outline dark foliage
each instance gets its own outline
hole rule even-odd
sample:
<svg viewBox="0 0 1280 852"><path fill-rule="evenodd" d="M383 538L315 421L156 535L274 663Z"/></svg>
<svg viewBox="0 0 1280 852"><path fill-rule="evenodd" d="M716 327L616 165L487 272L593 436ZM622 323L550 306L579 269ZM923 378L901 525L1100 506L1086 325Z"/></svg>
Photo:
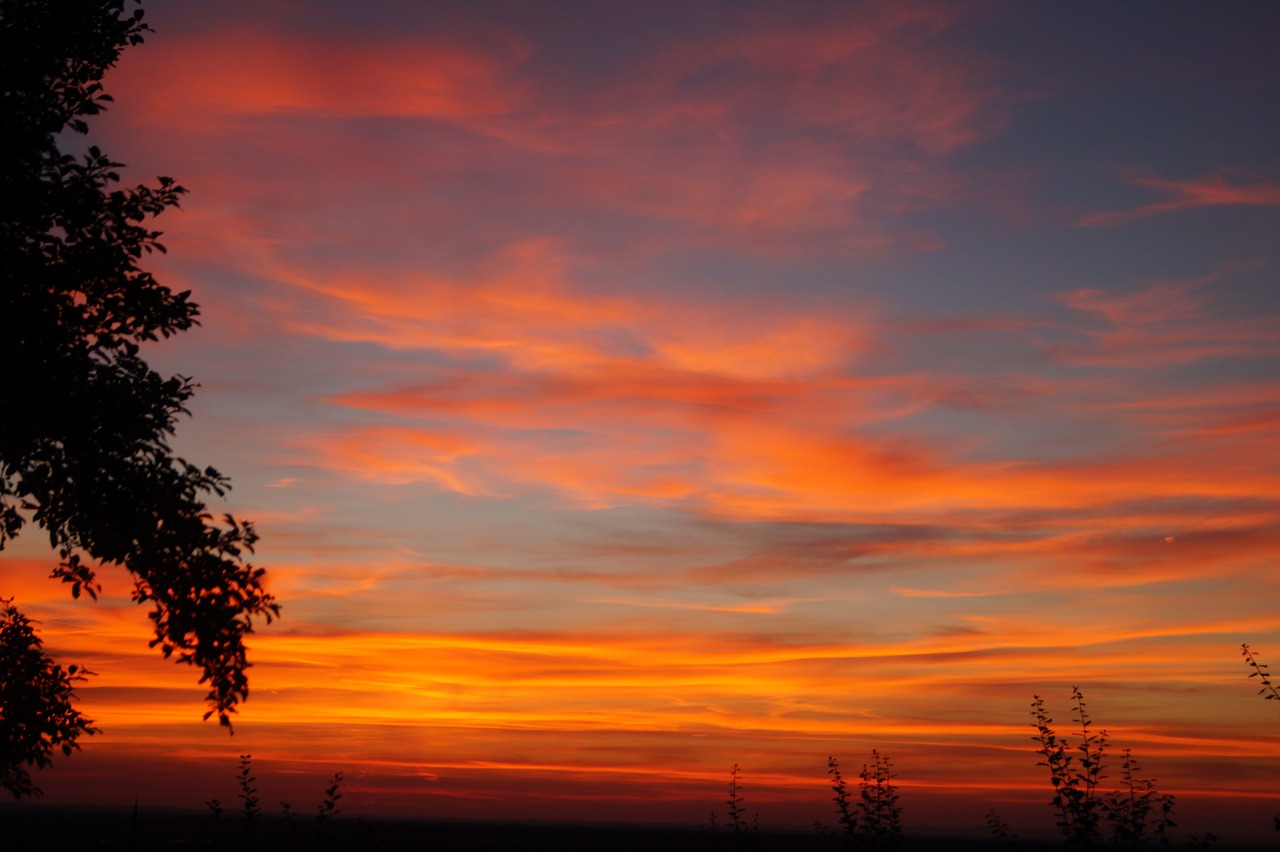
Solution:
<svg viewBox="0 0 1280 852"><path fill-rule="evenodd" d="M747 824L745 818L745 808L739 781L739 766L735 763L732 768L726 803L728 811L729 821L735 834L741 835L747 831Z"/></svg>
<svg viewBox="0 0 1280 852"><path fill-rule="evenodd" d="M40 640L27 619L7 600L0 599L0 787L17 797L39 796L42 792L32 781L29 769L47 767L57 750L68 756L78 747L79 736L97 734L97 729L72 706L73 684L84 680L91 673L73 664L64 669L43 653Z"/></svg>
<svg viewBox="0 0 1280 852"><path fill-rule="evenodd" d="M896 777L892 771L892 765L888 757L872 749L872 763L864 765L860 773L860 798L859 807L863 831L876 846L894 846L900 844L903 838L902 811L896 786L892 782L892 778Z"/></svg>
<svg viewBox="0 0 1280 852"><path fill-rule="evenodd" d="M851 806L851 799L846 783L840 770L837 758L828 756L828 773L831 777L831 788L834 794L833 801L836 806L836 814L840 832L847 838L851 839L856 838L858 831L858 820Z"/></svg>
<svg viewBox="0 0 1280 852"><path fill-rule="evenodd" d="M238 797L242 799L245 819L250 824L261 815L260 800L257 787L253 786L257 779L252 775L251 764L251 755L240 755L240 772L237 778L240 790Z"/></svg>
<svg viewBox="0 0 1280 852"><path fill-rule="evenodd" d="M839 766L838 760L833 756L828 756L828 773L836 811L837 827L833 829L817 824L818 832L839 837L846 843L855 847L872 848L899 846L903 841L902 809L897 788L891 781L895 776L890 759L873 748L870 763L864 764L859 774L859 796L855 804Z"/></svg>
<svg viewBox="0 0 1280 852"><path fill-rule="evenodd" d="M1247 643L1242 643L1241 651L1247 665L1254 670L1249 674L1249 678L1259 678L1259 688L1258 692L1265 700L1280 700L1280 692L1271 681L1268 666L1258 662L1253 655L1252 650Z"/></svg>
<svg viewBox="0 0 1280 852"><path fill-rule="evenodd" d="M1001 848L1015 848L1018 844L1018 837L1011 830L1008 824L995 809L990 809L985 816L985 823L990 834L992 841Z"/></svg>
<svg viewBox="0 0 1280 852"><path fill-rule="evenodd" d="M1074 749L1050 727L1052 719L1048 716L1041 696L1035 695L1031 713L1038 733L1033 739L1040 745L1038 752L1044 759L1037 764L1048 768L1054 793L1051 803L1057 816L1057 826L1070 846L1089 847L1099 844L1103 803L1097 788L1102 776L1102 762L1107 744L1106 733L1096 734L1091 729L1092 722L1086 711L1082 694L1078 688L1073 688L1072 695L1079 730L1078 743ZM1072 755L1070 751L1079 751L1078 755Z"/></svg>
<svg viewBox="0 0 1280 852"><path fill-rule="evenodd" d="M272 620L279 608L263 586L263 571L245 561L257 537L253 527L228 515L216 523L204 501L227 490L228 481L213 468L202 468L174 455L168 442L195 386L188 377L159 375L141 358L141 346L194 326L198 311L186 292L175 293L138 266L144 255L163 249L148 221L177 203L183 188L164 176L153 186L120 187L119 166L93 145L76 157L59 149L88 131L87 121L110 101L99 81L126 46L137 45L147 30L140 10L124 0L0 0L0 361L5 367L0 392L0 548L30 522L44 529L61 560L53 575L70 585L72 596L97 595L96 569L104 565L121 565L134 576L133 600L152 605L153 647L201 670L201 683L208 683L208 713L224 725L248 692L244 639L255 616Z"/></svg>
<svg viewBox="0 0 1280 852"><path fill-rule="evenodd" d="M1161 845L1167 844L1170 829L1176 827L1173 817L1176 800L1173 794L1161 794L1157 791L1155 779L1139 778L1140 766L1127 747L1123 752L1121 789L1109 794L1104 801L1104 810L1111 829L1111 841L1113 846L1120 849L1145 847L1152 836Z"/></svg>
<svg viewBox="0 0 1280 852"><path fill-rule="evenodd" d="M317 821L321 823L329 823L340 811L336 803L344 796L339 792L343 779L343 772L336 772L332 777L329 785L325 791L325 798L317 809Z"/></svg>
<svg viewBox="0 0 1280 852"><path fill-rule="evenodd" d="M1033 696L1032 713L1037 734L1033 739L1040 745L1036 752L1044 758L1037 764L1048 768L1054 793L1051 803L1057 816L1057 826L1069 846L1080 848L1100 848L1107 844L1116 849L1143 849L1154 843L1167 846L1174 826L1175 796L1158 792L1155 779L1141 778L1139 764L1128 749L1123 749L1121 788L1105 795L1098 789L1104 777L1104 758L1109 743L1106 732L1094 733L1081 690L1073 687L1072 696L1078 730L1075 747L1055 732L1041 697Z"/></svg>

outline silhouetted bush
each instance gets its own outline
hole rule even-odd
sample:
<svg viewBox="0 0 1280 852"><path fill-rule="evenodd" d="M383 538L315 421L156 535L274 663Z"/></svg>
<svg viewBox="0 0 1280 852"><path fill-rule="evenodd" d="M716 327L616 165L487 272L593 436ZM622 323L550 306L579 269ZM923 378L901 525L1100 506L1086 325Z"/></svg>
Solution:
<svg viewBox="0 0 1280 852"><path fill-rule="evenodd" d="M1041 746L1037 751L1044 759L1037 764L1048 768L1053 791L1051 802L1057 817L1056 825L1069 846L1094 849L1107 843L1118 849L1142 849L1154 841L1165 845L1169 838L1168 831L1176 825L1173 819L1176 798L1171 794L1159 794L1155 780L1138 777L1139 766L1128 748L1123 751L1121 789L1105 795L1099 792L1108 740L1106 732L1094 733L1081 690L1073 686L1072 695L1078 732L1075 746L1056 734L1039 695L1033 696L1032 713L1037 733L1033 738Z"/></svg>

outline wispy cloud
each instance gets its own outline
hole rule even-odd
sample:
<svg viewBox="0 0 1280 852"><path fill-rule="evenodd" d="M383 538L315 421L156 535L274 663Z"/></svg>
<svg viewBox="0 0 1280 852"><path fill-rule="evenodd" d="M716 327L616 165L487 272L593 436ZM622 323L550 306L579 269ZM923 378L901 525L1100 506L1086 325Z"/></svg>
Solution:
<svg viewBox="0 0 1280 852"><path fill-rule="evenodd" d="M1233 263L1211 274L1193 279L1143 282L1139 288L1123 293L1085 289L1060 294L1061 301L1071 309L1095 317L1100 323L1073 329L1082 339L1079 343L1059 342L1049 346L1054 356L1077 363L1131 367L1191 363L1215 358L1238 357L1270 357L1280 352L1280 333L1264 318L1223 310L1223 298L1217 294L1233 277L1264 265Z"/></svg>
<svg viewBox="0 0 1280 852"><path fill-rule="evenodd" d="M131 90L131 108L157 123L175 114L207 126L236 117L315 115L338 119L380 116L412 117L465 122L513 111L522 100L519 70L531 51L518 37L495 38L486 47L418 35L413 38L368 40L237 29L222 29L177 39L155 39L136 60L133 55L114 76L113 85ZM139 78L158 68L166 69L162 76Z"/></svg>
<svg viewBox="0 0 1280 852"><path fill-rule="evenodd" d="M1081 219L1076 225L1084 227L1117 226L1153 216L1202 207L1239 206L1280 206L1280 185L1253 178L1243 179L1236 175L1220 172L1208 174L1196 179L1181 181L1153 178L1136 178L1129 180L1130 184L1158 191L1170 197L1163 201L1152 202L1131 209L1094 214Z"/></svg>
<svg viewBox="0 0 1280 852"><path fill-rule="evenodd" d="M234 168L255 176L246 185L279 183L283 171L324 175L324 183L355 193L376 185L395 195L417 189L405 213L416 223L472 209L539 207L599 228L592 216L629 216L635 233L670 242L732 245L736 250L795 253L816 244L877 251L895 238L883 220L960 193L963 183L940 167L951 153L991 137L1008 120L1009 104L989 61L943 37L956 17L930 4L872 4L859 16L825 10L812 20L758 13L742 15L695 42L664 34L642 58L621 54L593 75L575 77L571 92L564 87L564 66L576 56L550 54L525 36L499 28L482 42L434 32L375 39L355 33L338 41L315 33L223 30L148 45L112 76L131 121L192 139L191 152L207 151L215 138L240 137L253 125L271 128ZM222 178L189 168L183 180L195 186Z"/></svg>

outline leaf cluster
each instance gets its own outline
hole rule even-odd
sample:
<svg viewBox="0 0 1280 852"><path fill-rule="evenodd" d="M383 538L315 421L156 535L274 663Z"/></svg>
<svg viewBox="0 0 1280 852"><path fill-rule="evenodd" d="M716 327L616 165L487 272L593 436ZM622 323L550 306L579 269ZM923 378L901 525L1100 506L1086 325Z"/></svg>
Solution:
<svg viewBox="0 0 1280 852"><path fill-rule="evenodd" d="M1247 643L1242 643L1241 652L1248 666L1254 670L1247 676L1251 678L1258 678L1260 686L1258 692L1266 700L1280 700L1280 693L1271 680L1267 665L1258 662L1254 656L1250 647Z"/></svg>
<svg viewBox="0 0 1280 852"><path fill-rule="evenodd" d="M318 823L328 824L340 811L336 803L344 796L339 792L343 779L343 772L335 772L330 781L329 785L325 790L325 797L318 807L316 819Z"/></svg>

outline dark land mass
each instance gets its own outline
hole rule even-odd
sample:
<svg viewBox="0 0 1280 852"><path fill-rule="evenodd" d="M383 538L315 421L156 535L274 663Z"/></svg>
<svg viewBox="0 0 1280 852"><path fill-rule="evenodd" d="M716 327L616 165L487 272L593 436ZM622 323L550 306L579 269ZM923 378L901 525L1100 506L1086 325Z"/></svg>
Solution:
<svg viewBox="0 0 1280 852"><path fill-rule="evenodd" d="M169 812L135 814L113 810L26 808L0 803L0 850L151 852L197 849L274 850L301 852L313 850L366 850L373 852L481 850L547 850L551 852L639 852L644 849L659 852L812 852L879 848L866 843L855 846L838 836L811 831L749 831L738 835L724 828L559 824L555 823L493 823L356 818L343 815L321 824L311 816L262 815L248 824L239 812L216 819L207 813ZM1063 843L1043 840L998 841L984 838L937 835L908 838L893 849L905 852L1044 852L1064 849ZM1255 845L1218 844L1208 847L1217 852L1258 849ZM1164 848L1187 848L1182 842Z"/></svg>

